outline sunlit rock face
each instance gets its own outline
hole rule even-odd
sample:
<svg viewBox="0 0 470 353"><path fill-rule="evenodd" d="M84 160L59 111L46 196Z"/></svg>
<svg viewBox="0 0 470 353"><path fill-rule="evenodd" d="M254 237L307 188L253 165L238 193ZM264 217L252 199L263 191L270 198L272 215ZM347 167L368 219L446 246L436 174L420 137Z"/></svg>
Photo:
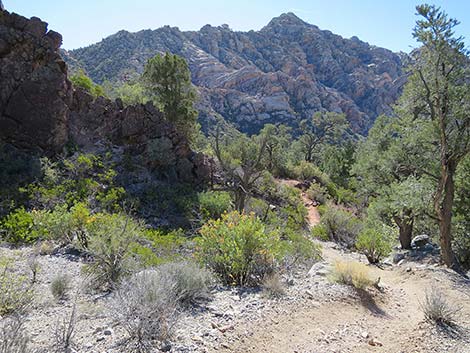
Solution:
<svg viewBox="0 0 470 353"><path fill-rule="evenodd" d="M206 127L218 113L246 133L256 132L266 123L284 123L294 126L317 111L333 111L345 113L356 132L366 132L378 115L390 112L390 105L396 101L405 80L400 56L388 50L369 45L355 37L346 39L302 21L291 12L275 18L266 26L259 31L235 32L225 25L214 27L207 25L197 31L184 32L168 26L155 30L146 30L135 33L121 31L92 46L63 53L66 60L75 67L82 66L97 83L105 80L122 81L141 73L147 60L156 54L168 51L185 57L190 65L193 82L199 89L200 99L198 105L202 124Z"/></svg>

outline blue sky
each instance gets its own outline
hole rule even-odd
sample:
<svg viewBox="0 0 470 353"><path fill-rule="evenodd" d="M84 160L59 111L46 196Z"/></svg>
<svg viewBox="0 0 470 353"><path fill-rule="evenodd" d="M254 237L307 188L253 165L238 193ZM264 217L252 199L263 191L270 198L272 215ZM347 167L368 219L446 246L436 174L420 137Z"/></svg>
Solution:
<svg viewBox="0 0 470 353"><path fill-rule="evenodd" d="M423 1L405 0L279 0L243 0L231 1L201 0L195 1L185 0L74 0L3 0L6 9L28 17L37 16L49 23L49 28L60 32L64 38L63 48L71 49L88 45L99 41L103 38L122 29L133 31L144 29L153 29L166 25L176 26L183 30L196 30L206 24L219 25L226 23L234 30L258 30L268 23L270 19L286 12L293 12L306 21L348 38L354 35L367 42L396 51L402 50L408 52L417 45L410 34L416 19L414 7ZM428 2L443 7L451 16L460 20L461 24L458 28L458 34L466 37L467 47L470 43L470 0L436 0Z"/></svg>

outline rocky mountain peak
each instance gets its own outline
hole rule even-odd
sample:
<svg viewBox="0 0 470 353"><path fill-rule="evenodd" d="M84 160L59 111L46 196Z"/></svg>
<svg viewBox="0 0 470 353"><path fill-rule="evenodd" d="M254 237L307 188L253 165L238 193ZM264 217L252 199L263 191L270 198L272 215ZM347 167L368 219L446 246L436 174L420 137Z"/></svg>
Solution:
<svg viewBox="0 0 470 353"><path fill-rule="evenodd" d="M400 56L386 49L375 47L356 38L347 39L307 23L292 13L286 13L272 19L261 31L240 32L231 30L226 26L204 26L198 31L182 31L166 26L150 32L137 32L125 40L112 36L92 46L71 51L66 59L71 64L79 63L96 82L100 83L105 80L118 81L130 72L141 73L147 60L158 53L171 52L182 56L188 61L193 81L199 92L200 101L198 107L203 128L210 126L215 116L220 115L244 132L255 133L266 123L285 123L294 127L317 111L332 111L345 113L356 132L366 132L378 115L391 112L390 106L397 98L405 80ZM103 62L113 63L104 67Z"/></svg>

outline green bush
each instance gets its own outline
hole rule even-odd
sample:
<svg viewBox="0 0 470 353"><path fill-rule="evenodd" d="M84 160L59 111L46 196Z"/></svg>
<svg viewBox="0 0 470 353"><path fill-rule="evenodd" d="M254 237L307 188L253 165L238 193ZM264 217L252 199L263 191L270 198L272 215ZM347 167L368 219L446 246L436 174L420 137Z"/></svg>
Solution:
<svg viewBox="0 0 470 353"><path fill-rule="evenodd" d="M278 262L282 257L280 236L277 231L267 231L265 225L257 218L253 214L247 215L234 211L223 215L219 220L211 220L201 228L200 233L198 254L201 260L217 273L225 283L232 285L255 285L260 283L265 274L272 272Z"/></svg>
<svg viewBox="0 0 470 353"><path fill-rule="evenodd" d="M70 80L73 84L74 86L79 87L85 90L91 94L95 98L99 96L105 96L105 93L103 87L94 83L85 73L83 70L79 70L75 75L70 76Z"/></svg>
<svg viewBox="0 0 470 353"><path fill-rule="evenodd" d="M3 230L2 239L10 243L15 244L31 243L37 240L39 236L34 224L34 218L32 214L28 212L23 208L19 208L14 211L8 215L2 220L0 225Z"/></svg>
<svg viewBox="0 0 470 353"><path fill-rule="evenodd" d="M198 194L199 209L202 216L204 220L215 219L219 219L224 212L229 212L232 208L232 202L230 194L227 192L222 192L206 191Z"/></svg>
<svg viewBox="0 0 470 353"><path fill-rule="evenodd" d="M315 165L311 163L305 161L301 161L297 166L290 167L290 171L289 176L293 178L308 181L315 181L319 183L324 186L331 182L329 177L324 173Z"/></svg>
<svg viewBox="0 0 470 353"><path fill-rule="evenodd" d="M331 239L330 238L326 227L324 224L319 224L312 228L312 235L313 237L323 241L327 241Z"/></svg>
<svg viewBox="0 0 470 353"><path fill-rule="evenodd" d="M53 296L56 300L61 300L66 298L70 289L70 278L68 275L64 274L57 274L52 280L50 287L51 292Z"/></svg>
<svg viewBox="0 0 470 353"><path fill-rule="evenodd" d="M14 264L9 258L4 258L0 260L0 316L5 316L13 313L20 314L24 312L30 306L34 299L34 293L30 284L30 279L26 276L18 273L14 271Z"/></svg>
<svg viewBox="0 0 470 353"><path fill-rule="evenodd" d="M91 283L95 288L112 289L119 283L124 276L130 274L136 262L136 260L131 251L131 247L137 239L143 238L143 230L140 224L126 215L118 214L97 214L87 227L89 239L88 246L88 250L91 254L93 259L91 263L86 265L84 269L91 277Z"/></svg>
<svg viewBox="0 0 470 353"><path fill-rule="evenodd" d="M321 220L320 225L324 228L329 239L340 244L350 247L354 246L357 236L362 228L362 222L355 216L351 213L347 211L333 207L328 207L325 212L321 216Z"/></svg>
<svg viewBox="0 0 470 353"><path fill-rule="evenodd" d="M361 231L358 236L356 242L356 247L358 251L366 256L369 262L374 264L379 262L391 252L392 248L392 238L389 230L384 227L380 230L376 228L367 228Z"/></svg>
<svg viewBox="0 0 470 353"><path fill-rule="evenodd" d="M315 201L320 204L324 204L327 200L328 194L327 190L319 184L317 183L312 183L306 192L308 197L310 200Z"/></svg>
<svg viewBox="0 0 470 353"><path fill-rule="evenodd" d="M124 196L125 192L123 188L115 185L116 172L112 167L109 156L102 157L91 154L77 154L71 157L57 162L52 162L46 158L41 158L41 165L43 177L36 182L23 189L23 191L29 195L31 205L36 208L52 210L57 206L61 206L66 205L68 209L78 203L87 203L92 208L97 210L120 211L120 203Z"/></svg>

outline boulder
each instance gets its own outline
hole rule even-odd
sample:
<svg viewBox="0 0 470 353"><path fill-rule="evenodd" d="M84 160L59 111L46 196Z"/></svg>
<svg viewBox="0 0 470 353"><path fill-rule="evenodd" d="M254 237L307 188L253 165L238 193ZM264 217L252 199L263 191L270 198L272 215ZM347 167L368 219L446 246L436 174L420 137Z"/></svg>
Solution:
<svg viewBox="0 0 470 353"><path fill-rule="evenodd" d="M430 243L430 238L428 235L424 234L420 235L419 235L413 238L411 242L411 247L414 248L420 249L425 247L426 245L426 244Z"/></svg>

